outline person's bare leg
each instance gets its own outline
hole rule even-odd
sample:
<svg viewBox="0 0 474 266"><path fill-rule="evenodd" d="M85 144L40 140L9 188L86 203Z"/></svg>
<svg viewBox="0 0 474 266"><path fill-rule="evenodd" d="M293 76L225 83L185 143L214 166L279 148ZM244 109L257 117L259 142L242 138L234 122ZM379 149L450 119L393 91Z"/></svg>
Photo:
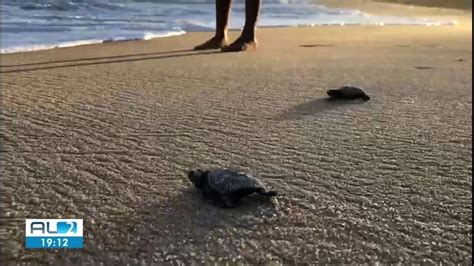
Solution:
<svg viewBox="0 0 474 266"><path fill-rule="evenodd" d="M215 0L216 5L216 32L214 37L202 44L195 47L194 49L197 50L214 49L218 49L226 45L227 37L228 23L232 0Z"/></svg>
<svg viewBox="0 0 474 266"><path fill-rule="evenodd" d="M256 25L258 18L260 8L261 0L246 0L245 6L246 12L246 18L245 25L239 38L231 44L222 48L222 52L231 52L244 51L250 49L254 49L257 47L256 32Z"/></svg>

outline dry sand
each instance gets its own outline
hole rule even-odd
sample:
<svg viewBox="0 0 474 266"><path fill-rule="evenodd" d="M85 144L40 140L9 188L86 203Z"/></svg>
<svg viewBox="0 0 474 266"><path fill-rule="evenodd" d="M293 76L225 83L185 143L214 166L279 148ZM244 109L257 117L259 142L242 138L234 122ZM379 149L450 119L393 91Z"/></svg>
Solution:
<svg viewBox="0 0 474 266"><path fill-rule="evenodd" d="M353 263L376 262L428 263L437 262L471 264L472 168L472 71L471 26L464 23L448 27L330 27L259 30L261 48L256 52L228 54L186 51L207 38L209 33L194 33L183 36L149 41L113 43L2 56L1 78L2 234L2 261L14 263L98 264L110 265L217 261L249 263ZM201 201L184 176L186 169L231 166L255 172L267 183L281 192L276 204L250 202L235 210L218 209ZM24 217L37 218L84 218L85 250L24 250ZM326 89L338 87L348 82L366 88L373 100L362 104L330 104L324 100ZM460 11L442 11L457 17ZM417 12L428 12L432 9L419 8ZM462 16L468 22L471 13Z"/></svg>

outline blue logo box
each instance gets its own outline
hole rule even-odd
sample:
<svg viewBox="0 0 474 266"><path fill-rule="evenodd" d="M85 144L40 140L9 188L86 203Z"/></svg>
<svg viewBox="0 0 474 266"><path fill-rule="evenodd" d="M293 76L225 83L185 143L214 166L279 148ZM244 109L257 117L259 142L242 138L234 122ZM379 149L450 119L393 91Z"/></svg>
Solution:
<svg viewBox="0 0 474 266"><path fill-rule="evenodd" d="M28 249L60 249L83 248L83 219L26 219L25 228L25 247Z"/></svg>

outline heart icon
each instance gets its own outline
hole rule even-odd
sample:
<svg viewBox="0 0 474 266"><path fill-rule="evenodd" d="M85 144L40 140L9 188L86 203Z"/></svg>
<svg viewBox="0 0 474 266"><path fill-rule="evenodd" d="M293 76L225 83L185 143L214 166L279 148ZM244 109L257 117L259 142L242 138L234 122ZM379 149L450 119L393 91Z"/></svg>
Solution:
<svg viewBox="0 0 474 266"><path fill-rule="evenodd" d="M58 222L57 225L57 233L60 234L75 233L73 234L77 233L77 223L75 222Z"/></svg>

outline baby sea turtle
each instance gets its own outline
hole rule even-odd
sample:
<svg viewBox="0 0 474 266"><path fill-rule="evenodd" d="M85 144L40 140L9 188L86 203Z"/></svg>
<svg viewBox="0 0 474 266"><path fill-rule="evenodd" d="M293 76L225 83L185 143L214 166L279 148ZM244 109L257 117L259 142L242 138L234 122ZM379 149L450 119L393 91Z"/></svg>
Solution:
<svg viewBox="0 0 474 266"><path fill-rule="evenodd" d="M204 199L209 200L218 206L229 208L236 207L242 198L254 194L258 194L265 197L272 197L278 194L274 191L267 191L264 185L258 180L255 177L246 175L232 170L218 169L208 170L204 171L199 168L197 171L188 171L188 178L200 192Z"/></svg>
<svg viewBox="0 0 474 266"><path fill-rule="evenodd" d="M362 99L366 101L370 100L370 98L362 89L352 86L348 85L340 88L336 90L328 90L327 93L331 98L336 99L342 99L349 100Z"/></svg>

